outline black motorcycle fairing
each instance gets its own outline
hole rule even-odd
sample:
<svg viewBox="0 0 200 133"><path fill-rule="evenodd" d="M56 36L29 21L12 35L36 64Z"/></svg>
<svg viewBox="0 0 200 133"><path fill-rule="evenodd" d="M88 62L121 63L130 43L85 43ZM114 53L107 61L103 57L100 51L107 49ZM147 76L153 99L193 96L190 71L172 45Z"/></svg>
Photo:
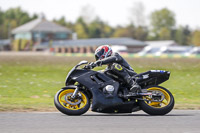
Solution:
<svg viewBox="0 0 200 133"><path fill-rule="evenodd" d="M69 77L70 78L67 78L66 82L66 86L69 85L71 85L72 81L75 82L77 82L88 88L94 88L92 87L96 86L96 88L101 88L107 86L105 85L113 84L115 81L111 78L106 75L106 74L99 72L90 70L76 69L77 70L73 71Z"/></svg>
<svg viewBox="0 0 200 133"><path fill-rule="evenodd" d="M112 98L106 98L104 94L98 89L92 88L93 98L92 106L92 110L93 112L110 113L131 113L134 109L139 107L137 102L132 100L133 101L126 101L126 102L122 100L122 99L117 96L115 96Z"/></svg>
<svg viewBox="0 0 200 133"><path fill-rule="evenodd" d="M70 73L71 74L67 76L65 83L66 86L70 85L74 83L74 80L72 80L77 77L78 77L83 74L89 72L91 72L91 70L81 69L75 69ZM93 72L95 72L94 70ZM72 78L73 78L73 79L72 79Z"/></svg>
<svg viewBox="0 0 200 133"><path fill-rule="evenodd" d="M89 90L92 95L92 111L98 112L109 113L119 112L124 113L128 113L132 112L133 107L135 106L133 101L128 102L124 102L123 99L122 99L118 97L119 83L114 80L106 75L106 74L90 70L87 70L77 69L73 71L70 76L66 82L66 85L68 85L68 82L75 81L73 82L77 82L84 86ZM104 94L103 89L103 88L108 85L110 85L114 86L115 90L114 89L113 97L107 97L107 94Z"/></svg>
<svg viewBox="0 0 200 133"><path fill-rule="evenodd" d="M145 88L147 86L154 85L158 85L164 82L169 79L170 75L170 72L169 71L155 70L151 70L143 73L138 74L135 76L136 80L137 83L143 88Z"/></svg>

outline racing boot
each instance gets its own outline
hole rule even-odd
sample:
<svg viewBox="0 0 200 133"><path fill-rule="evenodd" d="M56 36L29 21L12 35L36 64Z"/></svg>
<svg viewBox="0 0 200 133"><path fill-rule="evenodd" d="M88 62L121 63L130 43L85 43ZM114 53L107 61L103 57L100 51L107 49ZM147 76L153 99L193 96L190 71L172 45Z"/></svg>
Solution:
<svg viewBox="0 0 200 133"><path fill-rule="evenodd" d="M138 93L140 91L141 87L139 85L135 83L130 89L130 92L134 93Z"/></svg>
<svg viewBox="0 0 200 133"><path fill-rule="evenodd" d="M125 78L127 83L130 87L130 88L129 91L130 89L128 96L136 96L137 94L141 89L141 87L131 78L133 77L128 76L130 77L127 77Z"/></svg>

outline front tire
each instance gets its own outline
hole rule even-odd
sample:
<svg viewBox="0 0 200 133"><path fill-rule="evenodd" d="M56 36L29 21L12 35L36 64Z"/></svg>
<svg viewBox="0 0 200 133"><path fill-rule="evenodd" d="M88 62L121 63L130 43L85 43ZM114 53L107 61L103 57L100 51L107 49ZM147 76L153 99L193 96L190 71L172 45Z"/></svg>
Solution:
<svg viewBox="0 0 200 133"><path fill-rule="evenodd" d="M79 95L81 95L81 97L77 98L73 101L69 101L70 99L70 95L72 95L75 90L74 88L70 89L71 88L67 89L62 89L56 93L55 97L54 98L54 103L57 109L61 112L67 115L81 115L88 111L88 110L90 106L90 101L88 97L84 92L80 91L79 90Z"/></svg>
<svg viewBox="0 0 200 133"><path fill-rule="evenodd" d="M152 87L148 87L147 90L153 92L153 91L158 93L162 93L163 95L163 100L160 102L150 101L153 99L147 96L145 96L141 97L145 100L141 100L140 99L139 104L142 110L150 115L164 115L168 113L173 109L175 101L174 102L174 98L170 91L163 87L159 86L150 86ZM146 100L148 101L145 101Z"/></svg>

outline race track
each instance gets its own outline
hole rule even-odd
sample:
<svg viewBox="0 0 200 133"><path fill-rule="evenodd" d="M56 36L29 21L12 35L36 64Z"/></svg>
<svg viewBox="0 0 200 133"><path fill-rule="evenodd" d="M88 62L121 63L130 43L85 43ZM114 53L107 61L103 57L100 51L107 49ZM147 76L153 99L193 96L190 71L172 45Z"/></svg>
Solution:
<svg viewBox="0 0 200 133"><path fill-rule="evenodd" d="M130 114L104 114L89 112L84 115L80 116L67 116L62 114L58 112L51 112L43 113L45 112L38 113L40 112L24 113L0 113L0 133L200 133L200 110L175 110L165 116L150 116L141 111Z"/></svg>

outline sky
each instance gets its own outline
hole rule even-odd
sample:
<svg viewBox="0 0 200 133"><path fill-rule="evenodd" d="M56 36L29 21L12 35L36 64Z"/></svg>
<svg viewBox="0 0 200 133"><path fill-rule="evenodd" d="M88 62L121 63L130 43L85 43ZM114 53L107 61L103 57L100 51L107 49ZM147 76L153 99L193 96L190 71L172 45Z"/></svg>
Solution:
<svg viewBox="0 0 200 133"><path fill-rule="evenodd" d="M167 8L175 13L176 22L176 26L183 25L189 25L192 29L200 28L200 0L0 0L0 8L4 11L12 7L21 7L25 11L31 14L31 15L35 13L39 14L44 13L46 18L49 20L57 19L61 17L61 16L65 16L66 20L74 22L80 16L81 12L81 8L86 5L90 5L94 9L92 13L98 16L104 21L113 26L122 25L127 25L130 21L130 14L131 16L130 10L134 5L134 3L138 2L142 2L145 8L145 13L144 11L145 19L145 23L148 27L149 23L149 17L152 12L156 10L159 10L166 7Z"/></svg>

